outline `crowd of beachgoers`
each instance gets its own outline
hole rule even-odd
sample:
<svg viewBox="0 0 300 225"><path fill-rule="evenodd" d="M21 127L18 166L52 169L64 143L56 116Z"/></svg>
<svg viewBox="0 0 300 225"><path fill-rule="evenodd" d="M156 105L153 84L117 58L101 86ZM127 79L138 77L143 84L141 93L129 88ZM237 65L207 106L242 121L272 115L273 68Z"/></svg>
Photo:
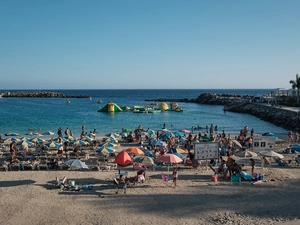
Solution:
<svg viewBox="0 0 300 225"><path fill-rule="evenodd" d="M57 134L51 133L48 139L43 139L48 136L35 136L30 140L17 140L18 136L2 138L1 149L1 156L10 171L0 176L0 206L5 214L0 220L9 224L14 224L22 218L26 218L26 223L39 224L45 223L90 224L140 223L145 224L149 223L182 224L250 224L297 224L299 217L296 201L299 197L299 193L294 191L299 184L298 164L294 160L298 153L284 152L293 140L276 140L276 152L284 155L285 166L279 166L272 161L268 167L260 167L261 157L255 155L251 157L237 156L244 150L251 152L251 137L258 135L246 126L242 128L239 134L228 134L224 131L218 133L215 124L205 129L182 130L170 133L166 128L155 131L144 129L140 126L132 130L123 129L120 133L111 133L100 137L96 130L87 133L83 130L79 138L72 137L70 129L58 129ZM218 143L221 157L204 163L194 159L194 144L201 143ZM247 173L251 180L241 180L241 185L231 184L231 174ZM116 157L123 152L129 153L131 163L127 165L115 164ZM167 163L156 160L165 155L174 154L183 160L178 163ZM87 169L81 170L77 167L63 164L72 159L78 159L87 165ZM259 178L258 174L264 175L264 181L258 185L252 185ZM144 164L140 160L148 157L154 160ZM39 219L31 214L33 210L40 215ZM124 190L123 180L126 185L125 194L117 190ZM82 207L87 208L88 216L83 212ZM288 196L282 195L286 190L290 190ZM127 150L131 148L138 148L137 152ZM34 143L26 146L26 142ZM40 172L32 172L35 168ZM11 148L16 152L11 154ZM281 201L281 207L276 203ZM80 191L74 187L81 187Z"/></svg>

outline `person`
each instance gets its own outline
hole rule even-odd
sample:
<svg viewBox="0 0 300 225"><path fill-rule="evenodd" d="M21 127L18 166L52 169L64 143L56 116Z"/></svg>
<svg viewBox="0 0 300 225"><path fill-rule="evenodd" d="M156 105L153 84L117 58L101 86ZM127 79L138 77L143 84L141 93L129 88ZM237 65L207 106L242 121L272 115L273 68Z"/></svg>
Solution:
<svg viewBox="0 0 300 225"><path fill-rule="evenodd" d="M69 129L67 128L66 127L65 134L66 135L68 136L69 134Z"/></svg>
<svg viewBox="0 0 300 225"><path fill-rule="evenodd" d="M172 175L173 181L173 183L176 188L178 176L178 172L176 166L175 168L174 166Z"/></svg>
<svg viewBox="0 0 300 225"><path fill-rule="evenodd" d="M251 165L251 169L252 177L254 177L254 172L255 162L253 158L251 158L250 161Z"/></svg>
<svg viewBox="0 0 300 225"><path fill-rule="evenodd" d="M60 138L62 137L62 128L61 127L59 128L57 133Z"/></svg>
<svg viewBox="0 0 300 225"><path fill-rule="evenodd" d="M233 171L233 167L234 161L231 156L229 152L227 152L227 164L229 173L229 177L231 177Z"/></svg>
<svg viewBox="0 0 300 225"><path fill-rule="evenodd" d="M242 170L241 166L237 163L235 162L237 161L233 160L233 174L239 174L240 175L242 171Z"/></svg>
<svg viewBox="0 0 300 225"><path fill-rule="evenodd" d="M254 135L254 129L252 127L250 136L253 137Z"/></svg>
<svg viewBox="0 0 300 225"><path fill-rule="evenodd" d="M68 143L66 142L64 142L63 147L63 149L65 153L66 158L68 158L68 148L67 150Z"/></svg>
<svg viewBox="0 0 300 225"><path fill-rule="evenodd" d="M60 180L57 176L56 179L55 187L56 185L56 187L60 187L60 188L64 187L67 179L64 175L63 179Z"/></svg>
<svg viewBox="0 0 300 225"><path fill-rule="evenodd" d="M16 150L16 143L14 140L10 145L11 160L12 162L15 156Z"/></svg>
<svg viewBox="0 0 300 225"><path fill-rule="evenodd" d="M227 178L228 168L228 167L225 160L222 159L221 163L218 169L218 173L221 174L223 174L223 177L226 178Z"/></svg>
<svg viewBox="0 0 300 225"><path fill-rule="evenodd" d="M71 129L70 130L70 136L73 137L73 133Z"/></svg>
<svg viewBox="0 0 300 225"><path fill-rule="evenodd" d="M120 175L119 181L118 182L115 178L114 180L115 184L116 182L117 188L116 194L118 194L119 188L125 189L124 190L124 194L126 194L126 187L127 189L126 183L126 179L124 175Z"/></svg>
<svg viewBox="0 0 300 225"><path fill-rule="evenodd" d="M57 154L61 157L62 157L63 151L63 145L61 144L58 149L58 150Z"/></svg>
<svg viewBox="0 0 300 225"><path fill-rule="evenodd" d="M139 182L144 183L145 179L145 172L143 170L138 174L137 175L137 182Z"/></svg>
<svg viewBox="0 0 300 225"><path fill-rule="evenodd" d="M293 142L293 137L291 129L288 133L288 143L291 142Z"/></svg>

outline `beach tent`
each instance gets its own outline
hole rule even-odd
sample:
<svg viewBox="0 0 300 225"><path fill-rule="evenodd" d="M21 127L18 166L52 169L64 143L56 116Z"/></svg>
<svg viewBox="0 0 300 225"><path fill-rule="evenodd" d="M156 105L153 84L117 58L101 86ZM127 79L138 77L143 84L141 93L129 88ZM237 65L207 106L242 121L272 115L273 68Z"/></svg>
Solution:
<svg viewBox="0 0 300 225"><path fill-rule="evenodd" d="M117 156L115 160L115 163L122 166L126 166L132 164L132 160L128 153L125 151L121 151L123 152L120 152Z"/></svg>
<svg viewBox="0 0 300 225"><path fill-rule="evenodd" d="M107 104L97 111L100 112L119 112L123 111L118 105L112 102L108 102Z"/></svg>

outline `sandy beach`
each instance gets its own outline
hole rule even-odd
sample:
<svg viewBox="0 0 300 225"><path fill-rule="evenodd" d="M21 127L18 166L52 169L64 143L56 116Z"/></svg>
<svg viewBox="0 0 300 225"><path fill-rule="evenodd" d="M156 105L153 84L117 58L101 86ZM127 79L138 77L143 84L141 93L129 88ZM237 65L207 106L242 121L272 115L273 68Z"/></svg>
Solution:
<svg viewBox="0 0 300 225"><path fill-rule="evenodd" d="M198 170L181 165L178 170L179 175L177 187L172 187L172 181L166 184L161 177L162 172L167 174L167 167L156 168L155 172L151 169L146 170L146 181L129 187L125 195L121 190L118 195L112 180L118 170L104 171L89 170L77 171L62 170L54 171L48 170L34 171L9 171L0 173L0 204L2 213L0 224L299 224L300 220L298 205L300 194L298 190L300 183L299 166L294 163L286 167L273 166L261 169L259 163L255 171L264 174L265 182L260 185L253 185L251 181L242 181L241 185L235 183L231 184L230 179L219 178L219 182L211 182L213 171L204 165ZM68 191L54 188L55 177L61 178L65 176L80 185L93 184L93 190ZM136 174L131 165L127 167L117 167L122 171L127 171L129 177ZM280 152L289 145L284 141L276 145L276 150ZM292 159L296 154L285 155L285 160ZM246 166L243 170L250 173L250 166Z"/></svg>

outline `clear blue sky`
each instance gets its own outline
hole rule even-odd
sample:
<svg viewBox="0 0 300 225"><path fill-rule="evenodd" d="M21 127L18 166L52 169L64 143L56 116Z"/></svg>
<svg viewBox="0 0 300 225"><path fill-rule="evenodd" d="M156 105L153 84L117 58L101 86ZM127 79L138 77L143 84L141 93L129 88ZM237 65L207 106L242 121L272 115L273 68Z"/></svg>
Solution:
<svg viewBox="0 0 300 225"><path fill-rule="evenodd" d="M0 2L0 89L93 89L176 88L268 88L291 87L289 83L300 71L300 0L253 0L249 1L229 0L96 0L9 0Z"/></svg>

